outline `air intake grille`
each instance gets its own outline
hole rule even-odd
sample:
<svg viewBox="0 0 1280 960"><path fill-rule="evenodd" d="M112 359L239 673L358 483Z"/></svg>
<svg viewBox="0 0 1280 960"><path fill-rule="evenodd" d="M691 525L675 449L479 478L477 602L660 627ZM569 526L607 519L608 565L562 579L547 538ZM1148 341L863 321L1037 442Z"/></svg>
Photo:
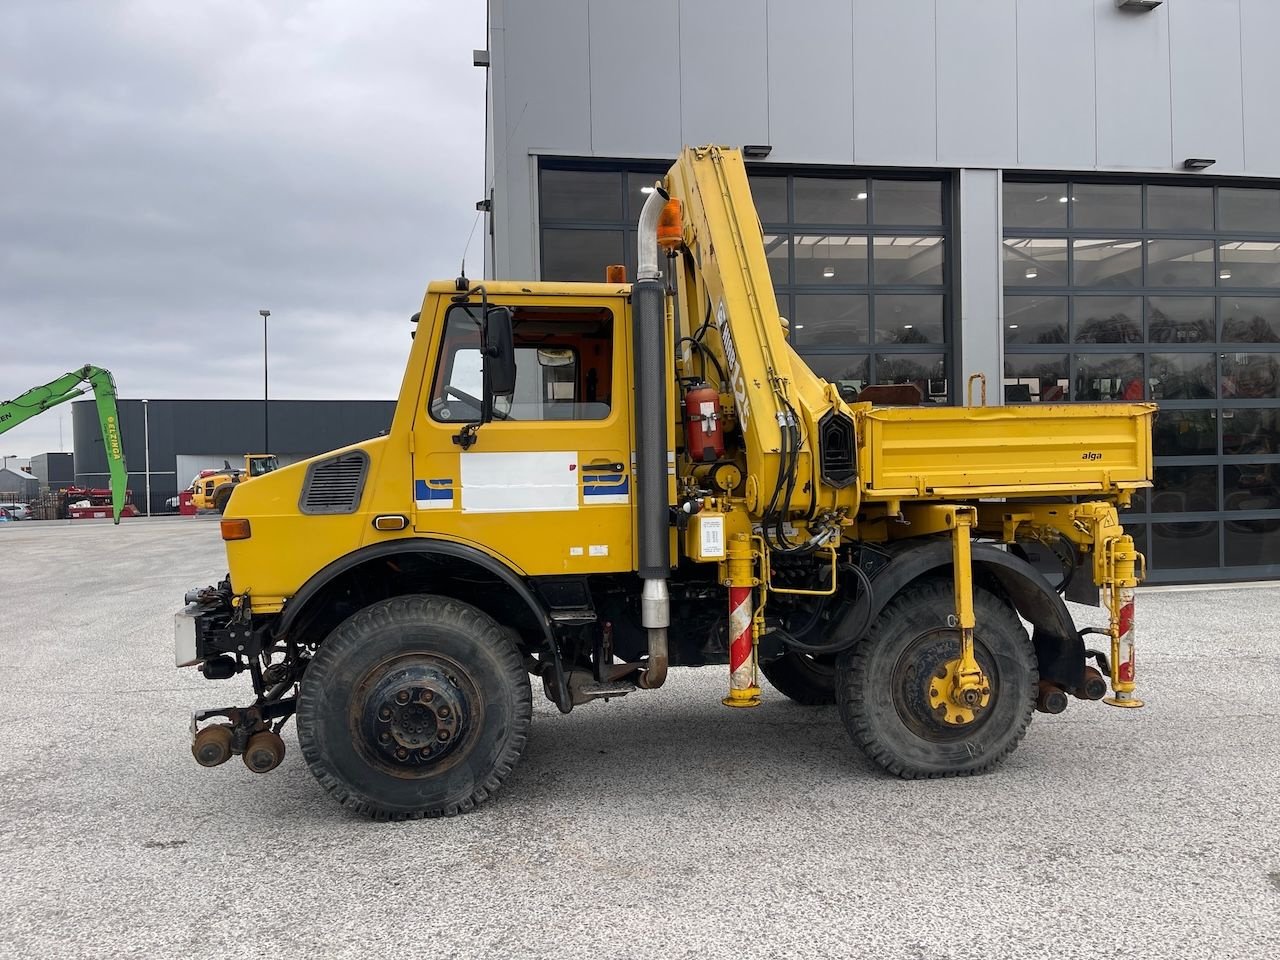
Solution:
<svg viewBox="0 0 1280 960"><path fill-rule="evenodd" d="M353 514L358 508L369 464L369 458L365 452L356 450L315 462L308 467L300 502L300 511L305 514Z"/></svg>

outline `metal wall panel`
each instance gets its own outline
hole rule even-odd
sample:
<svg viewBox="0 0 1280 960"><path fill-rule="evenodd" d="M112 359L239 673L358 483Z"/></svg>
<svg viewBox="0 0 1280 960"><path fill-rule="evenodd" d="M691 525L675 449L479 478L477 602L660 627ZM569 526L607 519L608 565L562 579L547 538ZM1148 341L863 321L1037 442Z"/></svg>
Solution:
<svg viewBox="0 0 1280 960"><path fill-rule="evenodd" d="M1276 94L1276 47L1280 32L1280 4L1273 0L1241 0L1241 43L1244 135L1244 162L1248 174L1275 176L1280 175L1280 98Z"/></svg>
<svg viewBox="0 0 1280 960"><path fill-rule="evenodd" d="M1092 167L1096 161L1094 30L1094 10L1090 3L1062 3L1039 0L1017 0L1017 57L1018 165L1051 169Z"/></svg>
<svg viewBox="0 0 1280 960"><path fill-rule="evenodd" d="M936 60L933 0L855 0L853 23L854 153L855 163L873 165L932 165L937 162Z"/></svg>
<svg viewBox="0 0 1280 960"><path fill-rule="evenodd" d="M1002 404L1003 342L1000 334L1003 314L1002 251L1000 239L1002 180L999 170L961 170L958 179L959 217L958 230L959 270L957 324L958 357L955 395L959 401L964 398L968 378L975 373L986 377L988 402L992 405ZM975 404L979 395L975 389Z"/></svg>
<svg viewBox="0 0 1280 960"><path fill-rule="evenodd" d="M1096 32L1097 165L1104 170L1144 169L1169 170L1172 165L1172 141L1168 31L1169 3L1145 13L1129 13L1117 9L1113 0L1094 0Z"/></svg>
<svg viewBox="0 0 1280 960"><path fill-rule="evenodd" d="M681 137L684 143L695 145L710 143L736 145L769 143L766 19L765 0L681 0L679 21ZM662 77L650 76L648 84L660 85Z"/></svg>
<svg viewBox="0 0 1280 960"><path fill-rule="evenodd" d="M1016 0L971 0L965 3L939 3L936 12L938 157L953 166L999 167L1016 162L1018 110Z"/></svg>
<svg viewBox="0 0 1280 960"><path fill-rule="evenodd" d="M774 147L771 160L782 162L849 164L853 158L853 0L809 0L802 16L797 15L793 0L768 0L769 143Z"/></svg>
<svg viewBox="0 0 1280 960"><path fill-rule="evenodd" d="M1244 139L1240 63L1241 45L1239 0L1199 0L1195 3L1169 3L1173 161L1176 166L1188 157L1205 157L1217 159L1212 172L1222 174L1243 172L1244 164Z"/></svg>
<svg viewBox="0 0 1280 960"><path fill-rule="evenodd" d="M674 27L678 21L680 0L647 0L640 15L634 0L590 0L589 18L592 154L620 158L673 157L682 145L678 99L669 80L680 75L680 45ZM637 34L644 24L658 24L671 31L659 43L642 42Z"/></svg>

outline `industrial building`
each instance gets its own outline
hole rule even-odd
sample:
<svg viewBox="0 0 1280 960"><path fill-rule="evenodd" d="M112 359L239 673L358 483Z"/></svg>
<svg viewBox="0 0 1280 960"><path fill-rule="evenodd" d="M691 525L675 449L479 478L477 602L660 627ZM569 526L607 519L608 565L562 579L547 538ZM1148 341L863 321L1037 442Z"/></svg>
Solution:
<svg viewBox="0 0 1280 960"><path fill-rule="evenodd" d="M1155 433L1155 488L1124 515L1156 582L1280 577L1280 105L1271 83L1280 7L1274 0L1058 0L542 0L489 0L489 46L474 58L488 73L488 276L602 280L607 263L635 264L635 223L643 193L685 143L746 146L781 312L791 320L794 343L820 374L854 388L870 382L917 382L930 402L956 402L970 373L985 373L995 402L1154 400L1162 406Z"/></svg>
<svg viewBox="0 0 1280 960"><path fill-rule="evenodd" d="M221 467L226 462L242 464L245 453L275 453L283 465L385 433L390 427L395 401L343 400L271 400L265 416L263 400L119 400L120 427L125 446L132 502L145 514L149 488L151 513L166 512L166 501L188 486L200 469ZM84 487L105 487L108 483L107 465L96 407L92 401L73 402L74 483Z"/></svg>

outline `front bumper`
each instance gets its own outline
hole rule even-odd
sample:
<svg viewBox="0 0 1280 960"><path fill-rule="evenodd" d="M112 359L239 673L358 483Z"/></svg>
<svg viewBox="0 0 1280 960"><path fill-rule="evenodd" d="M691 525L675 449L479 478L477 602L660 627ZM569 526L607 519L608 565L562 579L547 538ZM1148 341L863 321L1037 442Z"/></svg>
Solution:
<svg viewBox="0 0 1280 960"><path fill-rule="evenodd" d="M257 657L261 652L266 623L255 624L247 611L247 598L243 599L239 610L232 606L230 588L226 584L225 589L209 588L188 592L186 605L174 614L174 642L175 664L178 668L201 665L226 654L237 659Z"/></svg>

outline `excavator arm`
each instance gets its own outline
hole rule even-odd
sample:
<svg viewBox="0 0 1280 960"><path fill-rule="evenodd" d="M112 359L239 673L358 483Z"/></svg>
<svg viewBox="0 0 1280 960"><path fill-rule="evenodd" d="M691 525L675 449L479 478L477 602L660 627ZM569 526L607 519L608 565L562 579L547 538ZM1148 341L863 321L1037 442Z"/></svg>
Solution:
<svg viewBox="0 0 1280 960"><path fill-rule="evenodd" d="M31 389L11 401L0 403L0 435L49 409L93 390L108 464L114 521L118 524L124 505L127 482L127 472L119 426L114 379L109 371L95 366L86 365L47 384Z"/></svg>

